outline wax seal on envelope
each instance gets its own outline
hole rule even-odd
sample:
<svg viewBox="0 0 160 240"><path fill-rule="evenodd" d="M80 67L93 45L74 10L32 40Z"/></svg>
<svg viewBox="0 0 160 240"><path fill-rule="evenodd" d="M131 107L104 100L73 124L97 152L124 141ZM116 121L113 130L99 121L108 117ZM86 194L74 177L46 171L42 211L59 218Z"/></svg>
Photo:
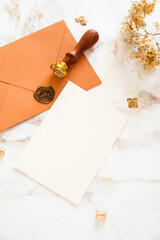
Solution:
<svg viewBox="0 0 160 240"><path fill-rule="evenodd" d="M54 89L50 86L46 87L48 86L41 86L39 87L38 87L36 91L35 91L33 95L37 101L38 101L45 104L50 103L52 101L53 101L55 94L55 93Z"/></svg>
<svg viewBox="0 0 160 240"><path fill-rule="evenodd" d="M71 64L75 63L82 54L83 53L90 48L98 41L99 37L99 35L97 31L92 29L87 31L86 31L76 46L72 52L66 53L66 54L63 60L58 63L55 63L51 65L51 69L55 75L59 78L63 78L66 76L67 72L68 71L66 71Z"/></svg>
<svg viewBox="0 0 160 240"><path fill-rule="evenodd" d="M36 32L35 32L30 35L18 40L0 48L0 55L2 60L0 66L0 76L1 74L0 83L0 132L23 121L49 109L59 96L65 86L67 81L73 82L81 88L87 91L88 90L101 84L101 81L91 65L83 53L81 57L68 73L67 78L62 80L62 81L51 72L50 66L55 58L58 62L62 60L66 53L72 50L76 46L76 42L72 34L63 20L62 20ZM38 103L33 96L33 94L39 86L52 86L55 92L54 100L49 104Z"/></svg>

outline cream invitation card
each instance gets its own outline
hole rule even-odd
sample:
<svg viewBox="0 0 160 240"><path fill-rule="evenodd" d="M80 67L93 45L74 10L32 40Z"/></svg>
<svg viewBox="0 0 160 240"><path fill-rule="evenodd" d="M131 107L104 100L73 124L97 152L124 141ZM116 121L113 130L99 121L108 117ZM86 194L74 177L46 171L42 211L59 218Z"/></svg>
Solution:
<svg viewBox="0 0 160 240"><path fill-rule="evenodd" d="M68 200L77 205L79 203L98 170L105 159L116 139L127 121L127 117L104 102L91 95L77 86L70 82L68 82L66 86L46 117L33 136L16 163L15 167Z"/></svg>

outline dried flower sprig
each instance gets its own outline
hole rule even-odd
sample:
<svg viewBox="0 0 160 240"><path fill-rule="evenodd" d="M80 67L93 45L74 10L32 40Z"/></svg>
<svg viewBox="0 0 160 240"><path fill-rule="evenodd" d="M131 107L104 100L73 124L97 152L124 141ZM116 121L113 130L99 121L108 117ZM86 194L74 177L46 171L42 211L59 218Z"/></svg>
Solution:
<svg viewBox="0 0 160 240"><path fill-rule="evenodd" d="M145 17L153 12L157 2L157 0L152 0L152 2L148 2L147 0L141 0L140 2L136 1L132 2L129 12L128 16L126 16L122 22L122 31L126 42L133 46L133 49L130 55L130 58L135 59L136 59L142 63L145 69L152 68L160 65L160 49L158 41L156 40L156 36L160 34L160 25L157 21L154 25L156 29L156 33L150 33L146 30L146 26Z"/></svg>

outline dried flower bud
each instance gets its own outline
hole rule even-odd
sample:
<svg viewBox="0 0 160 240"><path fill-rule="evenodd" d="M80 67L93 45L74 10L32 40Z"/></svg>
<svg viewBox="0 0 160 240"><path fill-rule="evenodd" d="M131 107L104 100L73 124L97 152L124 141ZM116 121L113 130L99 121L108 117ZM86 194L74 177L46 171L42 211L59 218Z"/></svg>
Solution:
<svg viewBox="0 0 160 240"><path fill-rule="evenodd" d="M160 29L160 24L157 22L156 21L154 25L159 32Z"/></svg>
<svg viewBox="0 0 160 240"><path fill-rule="evenodd" d="M127 98L128 106L130 108L138 108L138 98L132 98L134 99L130 98Z"/></svg>
<svg viewBox="0 0 160 240"><path fill-rule="evenodd" d="M80 23L83 27L84 26L87 24L87 20L83 19L85 20L80 21Z"/></svg>
<svg viewBox="0 0 160 240"><path fill-rule="evenodd" d="M75 18L75 20L78 24L80 21L80 19L79 18Z"/></svg>
<svg viewBox="0 0 160 240"><path fill-rule="evenodd" d="M79 18L80 22L84 20L86 18L84 16L80 16Z"/></svg>
<svg viewBox="0 0 160 240"><path fill-rule="evenodd" d="M0 147L0 158L4 157L5 153L5 149L2 147Z"/></svg>

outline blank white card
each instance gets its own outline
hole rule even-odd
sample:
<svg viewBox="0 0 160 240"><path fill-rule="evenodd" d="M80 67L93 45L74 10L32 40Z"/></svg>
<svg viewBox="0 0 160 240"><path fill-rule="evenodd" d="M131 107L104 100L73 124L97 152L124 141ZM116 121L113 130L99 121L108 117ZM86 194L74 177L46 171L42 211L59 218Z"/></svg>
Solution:
<svg viewBox="0 0 160 240"><path fill-rule="evenodd" d="M47 115L26 147L15 165L15 167L68 200L77 205L79 203L98 170L105 159L116 139L127 121L127 117L123 114L102 101L96 98L69 81L66 86Z"/></svg>

